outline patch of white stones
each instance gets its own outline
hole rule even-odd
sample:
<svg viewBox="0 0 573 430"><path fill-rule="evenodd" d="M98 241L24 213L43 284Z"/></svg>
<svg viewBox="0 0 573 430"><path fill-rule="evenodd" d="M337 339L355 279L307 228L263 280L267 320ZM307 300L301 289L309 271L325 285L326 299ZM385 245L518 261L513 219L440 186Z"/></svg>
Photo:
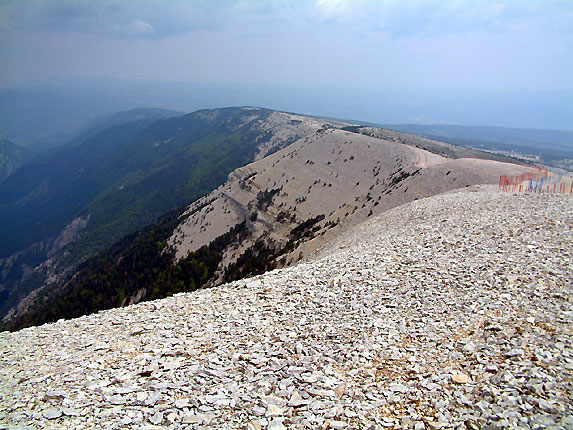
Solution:
<svg viewBox="0 0 573 430"><path fill-rule="evenodd" d="M573 198L559 195L515 195L493 192L443 194L392 210L352 230L310 261L249 280L75 319L0 335L0 428L93 429L131 428L136 429L303 429L386 428L431 429L573 428L572 357Z"/></svg>

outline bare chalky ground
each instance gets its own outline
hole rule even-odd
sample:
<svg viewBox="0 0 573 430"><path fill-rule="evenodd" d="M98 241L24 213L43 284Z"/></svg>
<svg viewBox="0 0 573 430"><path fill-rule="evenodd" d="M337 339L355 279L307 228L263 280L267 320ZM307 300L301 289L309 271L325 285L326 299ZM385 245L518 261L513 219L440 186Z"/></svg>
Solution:
<svg viewBox="0 0 573 430"><path fill-rule="evenodd" d="M323 249L320 254L294 267L218 287L76 319L0 335L0 428L97 428L284 429L403 428L420 429L573 428L572 357L573 197L553 195L516 195L495 192L465 192L436 196L396 208L355 228Z"/></svg>

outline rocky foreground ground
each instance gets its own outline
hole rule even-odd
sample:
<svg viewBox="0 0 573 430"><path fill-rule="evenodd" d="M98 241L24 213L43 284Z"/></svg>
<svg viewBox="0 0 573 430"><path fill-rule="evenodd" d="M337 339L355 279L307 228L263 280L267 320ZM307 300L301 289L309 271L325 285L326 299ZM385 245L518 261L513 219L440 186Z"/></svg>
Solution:
<svg viewBox="0 0 573 430"><path fill-rule="evenodd" d="M466 192L441 195L396 208L355 228L312 259L293 267L218 287L76 319L0 335L0 428L142 428L285 429L401 428L422 429L573 428L572 357L573 197L554 195L518 195L494 192Z"/></svg>

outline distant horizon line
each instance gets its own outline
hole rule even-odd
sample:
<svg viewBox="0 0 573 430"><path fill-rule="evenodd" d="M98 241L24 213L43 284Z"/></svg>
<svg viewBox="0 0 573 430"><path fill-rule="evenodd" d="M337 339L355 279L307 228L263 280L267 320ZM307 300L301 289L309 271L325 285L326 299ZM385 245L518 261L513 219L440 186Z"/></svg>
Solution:
<svg viewBox="0 0 573 430"><path fill-rule="evenodd" d="M305 89L314 88L319 89L330 89L353 90L388 92L451 92L459 94L459 91L463 91L465 95L475 94L508 93L573 93L573 88L546 88L542 89L520 88L507 89L501 88L457 87L445 87L441 86L431 87L416 87L412 86L402 87L344 84L344 85L328 83L320 84L307 84L264 82L228 82L168 80L160 80L145 78L110 77L94 76L61 75L31 80L14 83L0 83L0 89L12 89L22 87L29 87L60 83L91 82L132 84L153 84L210 86L267 87L290 89L296 88Z"/></svg>
<svg viewBox="0 0 573 430"><path fill-rule="evenodd" d="M374 88L329 85L250 83L218 83L153 81L140 79L75 76L58 76L0 89L0 109L5 113L4 126L12 129L12 122L24 127L17 112L26 112L25 100L32 101L36 107L48 110L74 106L81 110L83 115L64 114L70 117L57 127L66 128L69 121L82 121L138 108L160 108L189 113L199 110L230 106L256 106L304 115L343 119L357 123L430 126L487 127L529 130L555 130L568 132L573 130L573 90L482 90L448 88L418 89L411 87L404 89L394 87ZM81 109L91 105L87 113Z"/></svg>

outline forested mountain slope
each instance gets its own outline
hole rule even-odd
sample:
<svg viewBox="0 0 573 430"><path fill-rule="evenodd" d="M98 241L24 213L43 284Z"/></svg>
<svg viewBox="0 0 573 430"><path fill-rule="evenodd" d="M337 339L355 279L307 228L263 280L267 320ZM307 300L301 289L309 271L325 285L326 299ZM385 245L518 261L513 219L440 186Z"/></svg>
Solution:
<svg viewBox="0 0 573 430"><path fill-rule="evenodd" d="M187 115L155 121L145 119L111 127L79 144L25 166L0 186L0 263L2 278L0 309L5 314L24 294L60 280L61 276L87 257L108 247L122 237L154 221L160 216L205 194L223 183L232 170L285 146L319 128L321 121L309 120L304 123L295 116L257 108L227 108L201 111Z"/></svg>

